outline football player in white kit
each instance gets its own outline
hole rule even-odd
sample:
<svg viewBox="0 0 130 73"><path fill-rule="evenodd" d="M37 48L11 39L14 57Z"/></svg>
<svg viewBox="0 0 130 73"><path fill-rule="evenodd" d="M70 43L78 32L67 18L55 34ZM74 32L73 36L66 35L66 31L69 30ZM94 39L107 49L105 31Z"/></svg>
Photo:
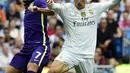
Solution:
<svg viewBox="0 0 130 73"><path fill-rule="evenodd" d="M101 14L102 13L108 9L113 7L120 3L122 1L120 0L112 0L108 2L102 3L96 3L86 4L86 1L84 0L75 0L75 4L67 3L63 4L51 2L50 1L48 2L51 7L56 13L60 15L63 20L65 32L65 40L64 44L62 48L62 50L58 56L53 63L48 73L63 73L70 69L74 67L75 68L77 73L93 73L94 65L94 58L96 45L97 29L97 21L99 17Z"/></svg>

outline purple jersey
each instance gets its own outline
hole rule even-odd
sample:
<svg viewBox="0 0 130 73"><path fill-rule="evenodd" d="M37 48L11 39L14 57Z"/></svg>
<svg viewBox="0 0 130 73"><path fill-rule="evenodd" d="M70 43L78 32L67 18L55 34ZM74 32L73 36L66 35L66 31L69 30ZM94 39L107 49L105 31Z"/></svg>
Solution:
<svg viewBox="0 0 130 73"><path fill-rule="evenodd" d="M41 44L45 45L49 45L49 41L47 31L47 16L40 12L32 12L28 10L28 8L33 2L33 5L41 8L45 8L47 7L47 3L46 0L24 0L25 8L26 8L25 12L24 23L25 32L24 30L24 40L25 42L24 47L29 47L33 45Z"/></svg>
<svg viewBox="0 0 130 73"><path fill-rule="evenodd" d="M35 63L39 66L39 71L36 73L41 73L41 72L43 68L47 63L49 59L50 51L49 40L47 32L47 15L46 17L43 13L39 12L32 12L28 10L28 7L33 4L34 5L38 7L44 8L48 7L47 6L46 0L24 0L25 6L26 8L24 20L24 41L25 41L23 49L17 54L15 55L10 64L12 66L16 68L25 72L26 72L27 68L28 62Z"/></svg>

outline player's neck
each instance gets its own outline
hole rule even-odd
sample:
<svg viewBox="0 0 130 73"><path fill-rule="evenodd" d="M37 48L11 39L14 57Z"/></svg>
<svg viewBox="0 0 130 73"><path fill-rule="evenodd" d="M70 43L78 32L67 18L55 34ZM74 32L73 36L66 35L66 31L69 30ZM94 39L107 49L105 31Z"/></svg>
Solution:
<svg viewBox="0 0 130 73"><path fill-rule="evenodd" d="M106 28L101 28L101 31L104 32L106 31Z"/></svg>
<svg viewBox="0 0 130 73"><path fill-rule="evenodd" d="M79 5L75 7L79 10L80 10L84 9L86 5L83 5L79 4Z"/></svg>
<svg viewBox="0 0 130 73"><path fill-rule="evenodd" d="M86 5L86 0L80 0L79 4L80 8L80 9L84 9Z"/></svg>

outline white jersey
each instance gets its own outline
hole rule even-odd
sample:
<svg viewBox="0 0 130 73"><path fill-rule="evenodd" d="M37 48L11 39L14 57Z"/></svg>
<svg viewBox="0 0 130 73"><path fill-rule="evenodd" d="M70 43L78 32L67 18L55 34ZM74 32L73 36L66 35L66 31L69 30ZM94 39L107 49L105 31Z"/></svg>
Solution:
<svg viewBox="0 0 130 73"><path fill-rule="evenodd" d="M63 46L62 51L66 51L79 55L89 58L94 58L94 55L96 46L97 30L97 21L102 12L106 11L112 4L113 3L108 2L106 3L96 3L86 4L86 7L84 9L80 10L77 9L73 4L69 3L63 4L53 3L52 5L52 9L53 9L60 15L63 20L65 32L65 41Z"/></svg>

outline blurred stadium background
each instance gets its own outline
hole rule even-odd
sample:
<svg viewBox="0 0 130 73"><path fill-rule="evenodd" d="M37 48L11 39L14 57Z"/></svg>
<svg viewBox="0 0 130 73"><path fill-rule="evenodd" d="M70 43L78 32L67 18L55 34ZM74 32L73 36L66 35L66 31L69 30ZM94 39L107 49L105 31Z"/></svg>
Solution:
<svg viewBox="0 0 130 73"><path fill-rule="evenodd" d="M103 13L100 17L97 30L98 31L97 36L97 47L95 57L95 73L130 73L130 28L130 0L121 0L123 1L119 5L112 9L108 10L108 11ZM24 29L23 25L24 13L24 6L22 2L22 0L0 0L0 73L4 73L4 72L9 64L9 63L14 55L19 52L22 47L24 42L23 39L23 34ZM48 17L48 32L51 44L51 49L52 49L51 53L50 60L45 68L44 67L43 73L46 73L54 59L59 53L63 44L64 40L64 27L62 21L62 19L57 15L53 16ZM73 0L54 0L55 2L64 3L69 2L73 3ZM105 2L109 0L107 0L88 0L88 2ZM68 73L75 73L75 70L73 69L67 72Z"/></svg>

